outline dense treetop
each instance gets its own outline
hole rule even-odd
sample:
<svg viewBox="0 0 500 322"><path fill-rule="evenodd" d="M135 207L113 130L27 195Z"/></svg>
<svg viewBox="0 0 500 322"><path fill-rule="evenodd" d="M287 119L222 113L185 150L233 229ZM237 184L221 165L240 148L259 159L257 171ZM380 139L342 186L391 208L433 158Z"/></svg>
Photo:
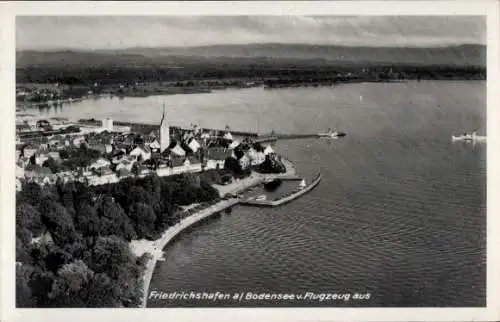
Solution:
<svg viewBox="0 0 500 322"><path fill-rule="evenodd" d="M17 192L16 225L16 299L18 307L134 307L139 305L142 294L141 274L147 261L147 254L140 258L131 253L128 242L133 239L154 239L167 228L178 221L178 205L211 202L218 199L218 192L198 175L185 174L171 177L149 176L145 178L126 178L117 183L100 186L88 186L82 183L61 183L44 187L34 183L26 183L21 191Z"/></svg>

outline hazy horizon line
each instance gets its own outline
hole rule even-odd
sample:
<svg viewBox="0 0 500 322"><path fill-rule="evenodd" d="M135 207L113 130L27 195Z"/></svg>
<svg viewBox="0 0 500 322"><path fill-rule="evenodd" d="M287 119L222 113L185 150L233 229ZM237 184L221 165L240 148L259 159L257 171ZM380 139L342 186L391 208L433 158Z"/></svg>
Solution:
<svg viewBox="0 0 500 322"><path fill-rule="evenodd" d="M83 52L95 52L118 51L123 51L137 49L151 49L172 48L179 49L200 48L204 48L222 46L248 46L269 45L292 46L330 47L355 48L388 48L392 49L397 48L425 49L430 48L445 48L467 46L476 46L487 47L487 44L470 42L463 42L451 44L432 45L428 44L424 45L411 44L405 45L383 45L379 46L373 45L346 45L338 44L306 43L268 42L254 42L250 43L217 43L213 44L185 46L177 45L153 46L137 46L123 47L101 48L65 47L56 47L40 49L41 48L16 48L16 52L26 51L39 52L58 52L62 51Z"/></svg>

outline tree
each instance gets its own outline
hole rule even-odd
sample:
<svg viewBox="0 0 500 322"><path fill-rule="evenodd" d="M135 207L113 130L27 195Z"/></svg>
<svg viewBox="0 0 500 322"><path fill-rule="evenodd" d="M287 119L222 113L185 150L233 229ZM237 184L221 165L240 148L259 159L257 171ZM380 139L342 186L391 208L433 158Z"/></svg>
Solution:
<svg viewBox="0 0 500 322"><path fill-rule="evenodd" d="M84 297L87 299L86 302L86 307L109 308L117 308L120 304L120 297L119 290L116 284L107 274L103 273L97 273L91 280L86 289L86 293Z"/></svg>
<svg viewBox="0 0 500 322"><path fill-rule="evenodd" d="M92 206L88 204L83 204L78 208L75 219L75 226L78 231L82 233L83 236L98 236L101 232L101 222L96 209Z"/></svg>
<svg viewBox="0 0 500 322"><path fill-rule="evenodd" d="M53 306L58 307L85 307L87 298L82 294L87 294L86 288L88 287L95 273L81 260L78 260L61 267L58 271L53 283L51 292L49 293L49 297L51 300Z"/></svg>
<svg viewBox="0 0 500 322"><path fill-rule="evenodd" d="M16 239L16 262L19 262L25 264L29 264L33 261L30 255L30 248L28 243L24 242L23 241L23 240L18 237Z"/></svg>
<svg viewBox="0 0 500 322"><path fill-rule="evenodd" d="M34 266L34 270L30 277L29 284L34 299L38 307L46 307L50 305L49 293L50 293L54 276L52 272L45 271L40 267Z"/></svg>
<svg viewBox="0 0 500 322"><path fill-rule="evenodd" d="M157 200L161 200L161 191L162 187L161 185L162 183L160 178L156 173L152 173L154 174L149 175L143 179L143 183L142 184L145 190L149 193L153 195Z"/></svg>
<svg viewBox="0 0 500 322"><path fill-rule="evenodd" d="M50 199L48 200L44 200L41 205L42 221L49 231L56 245L62 246L68 243L73 243L78 237L74 225L72 217L62 205Z"/></svg>
<svg viewBox="0 0 500 322"><path fill-rule="evenodd" d="M119 278L129 265L133 258L135 263L134 255L131 252L127 243L116 236L110 236L106 237L99 237L96 242L92 251L91 263L89 264L96 273L107 273L111 278L115 279Z"/></svg>
<svg viewBox="0 0 500 322"><path fill-rule="evenodd" d="M57 173L62 171L62 167L60 163L55 160L51 157L50 156L47 160L46 159L42 165L44 167L48 167L52 172L53 173Z"/></svg>
<svg viewBox="0 0 500 322"><path fill-rule="evenodd" d="M86 257L88 248L84 240L83 239L80 241L78 241L72 244L68 244L64 246L63 251L70 256L68 257L74 260L84 260Z"/></svg>
<svg viewBox="0 0 500 322"><path fill-rule="evenodd" d="M56 186L59 198L59 202L67 209L70 214L75 214L74 197L76 190L75 184L71 182L67 183L59 182Z"/></svg>
<svg viewBox="0 0 500 322"><path fill-rule="evenodd" d="M22 265L16 265L16 307L23 308L27 308L34 307L36 303L32 295L32 293L28 283L30 278L28 277L31 273L32 269L28 266Z"/></svg>
<svg viewBox="0 0 500 322"><path fill-rule="evenodd" d="M97 211L101 222L101 232L103 236L110 235L115 235L123 237L127 240L130 240L136 237L132 222L126 215L124 211L119 204L115 203L111 196L105 196L102 200L99 206Z"/></svg>
<svg viewBox="0 0 500 322"><path fill-rule="evenodd" d="M156 198L156 194L149 192L141 186L137 185L131 187L128 196L126 209L130 209L131 206L136 203L143 203L148 205L152 208L155 213L159 212L161 209L160 201Z"/></svg>
<svg viewBox="0 0 500 322"><path fill-rule="evenodd" d="M25 204L23 203L29 204L35 207L35 208L39 206L42 199L42 191L41 187L37 183L29 182L23 186L22 190L18 192L16 196L16 200L17 204Z"/></svg>
<svg viewBox="0 0 500 322"><path fill-rule="evenodd" d="M129 215L130 219L134 222L135 226L135 230L137 234L137 238L142 238L151 236L154 232L155 227L156 215L152 208L150 208L147 204L141 203L134 203L130 209Z"/></svg>
<svg viewBox="0 0 500 322"><path fill-rule="evenodd" d="M83 183L79 182L75 184L74 198L73 198L75 210L77 210L85 205L91 204L93 202L94 196L93 190L89 188L89 186Z"/></svg>
<svg viewBox="0 0 500 322"><path fill-rule="evenodd" d="M135 176L139 176L141 169L140 164L139 166L139 162L135 162L132 166L131 171Z"/></svg>
<svg viewBox="0 0 500 322"><path fill-rule="evenodd" d="M45 258L45 267L50 271L55 274L56 274L61 267L66 264L72 261L72 257L71 254L66 251L65 250L58 247L53 247Z"/></svg>
<svg viewBox="0 0 500 322"><path fill-rule="evenodd" d="M18 203L16 209L16 235L25 241L25 242L35 236L37 237L41 235L44 231L45 227L42 222L40 213L36 208L28 204L24 203Z"/></svg>

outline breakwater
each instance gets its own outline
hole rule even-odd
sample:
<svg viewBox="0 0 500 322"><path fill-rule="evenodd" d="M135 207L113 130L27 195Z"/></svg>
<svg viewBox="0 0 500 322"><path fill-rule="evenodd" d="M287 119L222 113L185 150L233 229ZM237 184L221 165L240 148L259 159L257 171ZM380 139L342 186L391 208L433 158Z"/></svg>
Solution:
<svg viewBox="0 0 500 322"><path fill-rule="evenodd" d="M240 203L242 205L254 206L273 207L279 206L289 202L307 193L317 186L321 180L321 173L319 173L311 183L307 186L296 191L291 194L277 200L267 201L269 200L264 200L260 201L256 200L241 200Z"/></svg>
<svg viewBox="0 0 500 322"><path fill-rule="evenodd" d="M276 138L282 140L287 139L301 139L312 138L316 138L320 136L317 134L279 134L275 136L278 137Z"/></svg>

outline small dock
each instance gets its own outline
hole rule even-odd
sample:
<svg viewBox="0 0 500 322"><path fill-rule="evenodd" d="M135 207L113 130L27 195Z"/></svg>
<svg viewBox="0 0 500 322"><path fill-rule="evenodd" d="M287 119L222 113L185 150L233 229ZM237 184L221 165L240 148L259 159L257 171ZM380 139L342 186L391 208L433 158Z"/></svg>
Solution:
<svg viewBox="0 0 500 322"><path fill-rule="evenodd" d="M297 191L296 191L289 195L277 200L271 200L273 201L265 200L260 201L254 200L240 200L240 204L249 206L270 207L274 207L282 205L291 201L307 193L317 186L321 180L321 173L319 173L311 183L307 186ZM294 180L293 178L289 180Z"/></svg>
<svg viewBox="0 0 500 322"><path fill-rule="evenodd" d="M276 136L278 139L283 140L290 139L288 140L297 139L302 139L313 138L317 138L320 136L317 134L280 134Z"/></svg>
<svg viewBox="0 0 500 322"><path fill-rule="evenodd" d="M295 180L302 180L303 178L297 175L289 174L281 174L277 175L264 175L264 177L262 181L261 179L261 183L267 180L277 179L278 178L282 180L294 181Z"/></svg>
<svg viewBox="0 0 500 322"><path fill-rule="evenodd" d="M279 139L278 138L276 135L266 135L264 136L260 136L252 137L254 142L258 143L262 143L275 142Z"/></svg>

